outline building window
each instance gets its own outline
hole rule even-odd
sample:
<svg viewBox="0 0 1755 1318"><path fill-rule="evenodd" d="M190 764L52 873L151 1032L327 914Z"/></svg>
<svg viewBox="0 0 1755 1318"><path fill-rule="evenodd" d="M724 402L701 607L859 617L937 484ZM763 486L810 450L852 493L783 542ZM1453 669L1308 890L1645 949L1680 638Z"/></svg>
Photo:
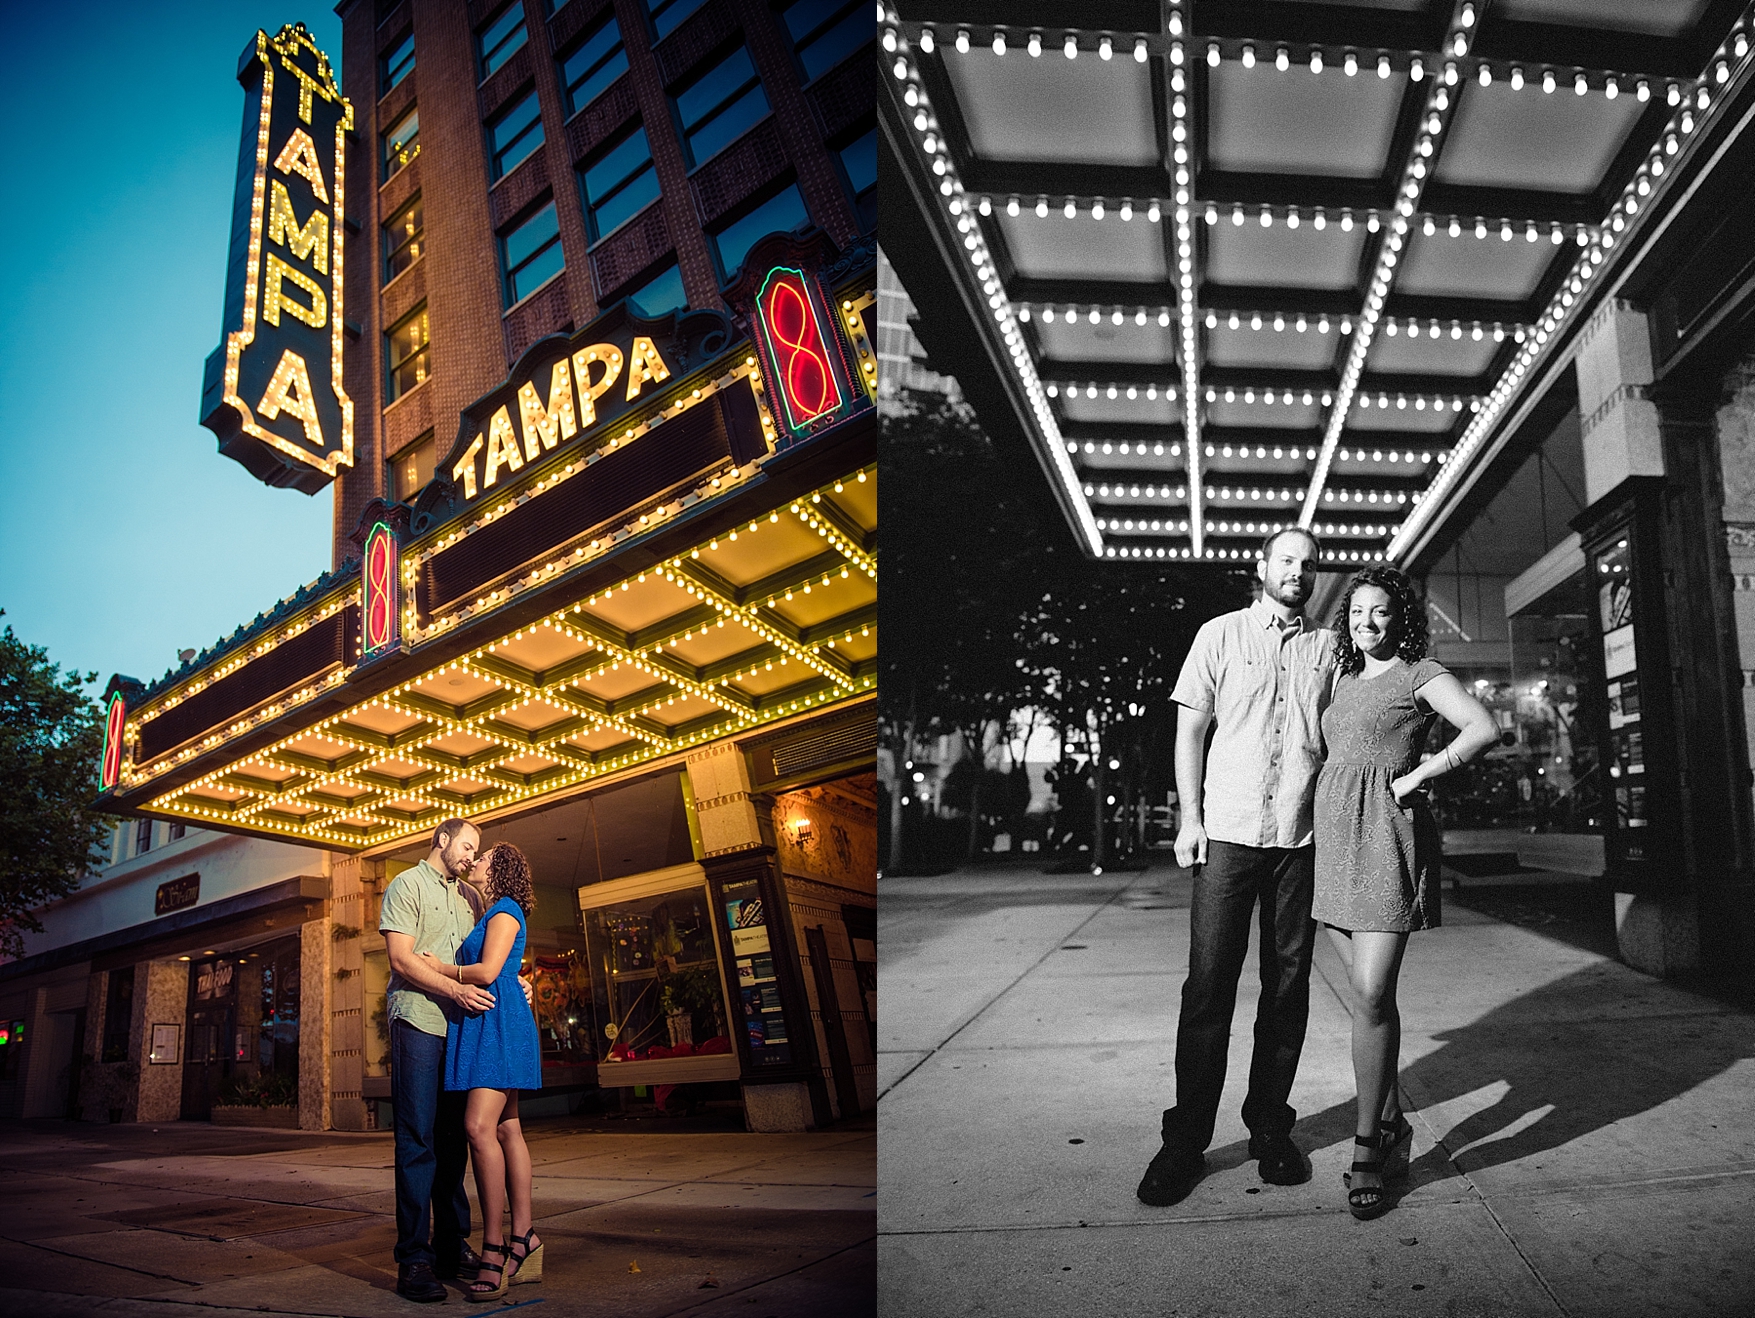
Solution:
<svg viewBox="0 0 1755 1318"><path fill-rule="evenodd" d="M564 265L555 206L552 200L501 237L502 266L505 272L504 294L507 307L515 305L560 272Z"/></svg>
<svg viewBox="0 0 1755 1318"><path fill-rule="evenodd" d="M653 29L655 40L661 40L672 32L685 20L703 5L704 0L647 0L647 6Z"/></svg>
<svg viewBox="0 0 1755 1318"><path fill-rule="evenodd" d="M390 281L414 263L421 255L424 245L423 211L421 199L418 195L384 227L384 248L386 256L386 282Z"/></svg>
<svg viewBox="0 0 1755 1318"><path fill-rule="evenodd" d="M174 841L182 840L186 835L187 827L183 821L172 821L168 827L168 841Z"/></svg>
<svg viewBox="0 0 1755 1318"><path fill-rule="evenodd" d="M686 298L678 266L674 262L627 296L627 300L638 314L648 319L655 319L672 310L686 308Z"/></svg>
<svg viewBox="0 0 1755 1318"><path fill-rule="evenodd" d="M432 480L437 456L437 443L434 431L427 431L412 444L398 453L389 465L389 485L394 501L409 503Z"/></svg>
<svg viewBox="0 0 1755 1318"><path fill-rule="evenodd" d="M874 40L875 32L870 7L861 0L794 0L781 13L807 80L813 80Z"/></svg>
<svg viewBox="0 0 1755 1318"><path fill-rule="evenodd" d="M854 197L857 216L862 230L869 232L876 227L877 211L876 176L877 170L876 134L875 127L836 152L848 186Z"/></svg>
<svg viewBox="0 0 1755 1318"><path fill-rule="evenodd" d="M419 137L418 107L412 107L383 136L383 177L387 181L418 156L420 150Z"/></svg>
<svg viewBox="0 0 1755 1318"><path fill-rule="evenodd" d="M415 66L414 36L411 30L395 47L380 57L381 95L387 93L401 82Z"/></svg>
<svg viewBox="0 0 1755 1318"><path fill-rule="evenodd" d="M742 264L745 256L757 240L772 232L788 232L806 222L809 217L796 184L792 184L710 236L723 278L729 278Z"/></svg>
<svg viewBox="0 0 1755 1318"><path fill-rule="evenodd" d="M137 822L135 841L135 855L147 853L152 847L153 821L144 819Z"/></svg>
<svg viewBox="0 0 1755 1318"><path fill-rule="evenodd" d="M609 234L659 196L661 191L644 128L638 126L580 171L590 238L595 241Z"/></svg>
<svg viewBox="0 0 1755 1318"><path fill-rule="evenodd" d="M100 1062L127 1062L131 1028L134 979L134 967L130 965L111 971L108 978Z"/></svg>
<svg viewBox="0 0 1755 1318"><path fill-rule="evenodd" d="M610 13L560 60L561 80L565 89L569 116L575 113L599 95L628 69L628 62L614 15Z"/></svg>
<svg viewBox="0 0 1755 1318"><path fill-rule="evenodd" d="M544 137L537 94L533 89L488 126L491 153L490 178L497 181L544 143Z"/></svg>
<svg viewBox="0 0 1755 1318"><path fill-rule="evenodd" d="M515 0L479 34L478 41L481 65L481 75L484 80L505 64L510 57L526 44L527 36L522 0Z"/></svg>
<svg viewBox="0 0 1755 1318"><path fill-rule="evenodd" d="M746 47L741 45L674 96L691 165L697 165L713 156L769 112L769 106Z"/></svg>
<svg viewBox="0 0 1755 1318"><path fill-rule="evenodd" d="M395 401L428 378L428 352L429 346L427 310L424 304L391 329L386 336L387 344L388 382L385 402Z"/></svg>

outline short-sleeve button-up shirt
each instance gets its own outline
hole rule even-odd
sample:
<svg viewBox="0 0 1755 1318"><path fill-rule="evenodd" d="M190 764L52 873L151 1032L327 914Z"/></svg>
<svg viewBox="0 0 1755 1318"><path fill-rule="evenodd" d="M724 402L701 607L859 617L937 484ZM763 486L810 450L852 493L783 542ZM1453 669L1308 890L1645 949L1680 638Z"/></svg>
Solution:
<svg viewBox="0 0 1755 1318"><path fill-rule="evenodd" d="M1203 821L1208 838L1265 849L1307 846L1313 841L1312 799L1324 752L1319 718L1330 691L1333 633L1300 617L1282 628L1273 611L1258 598L1248 607L1207 621L1197 634L1171 697L1179 704L1213 714L1216 726L1206 760L1203 797Z"/></svg>
<svg viewBox="0 0 1755 1318"><path fill-rule="evenodd" d="M411 935L415 955L431 951L441 962L454 963L457 948L473 928L477 915L461 881L448 880L425 860L396 876L385 890L380 909L380 931ZM447 1033L446 1009L425 992L392 971L387 990L389 1020L400 1019L428 1034L443 1035Z"/></svg>

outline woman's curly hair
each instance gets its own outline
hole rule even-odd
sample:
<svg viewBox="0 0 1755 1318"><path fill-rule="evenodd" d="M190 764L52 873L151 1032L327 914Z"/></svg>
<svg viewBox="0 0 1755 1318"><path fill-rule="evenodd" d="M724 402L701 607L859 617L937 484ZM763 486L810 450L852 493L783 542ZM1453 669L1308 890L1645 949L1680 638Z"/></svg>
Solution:
<svg viewBox="0 0 1755 1318"><path fill-rule="evenodd" d="M1340 599L1331 624L1335 637L1334 650L1339 672L1352 676L1363 668L1364 656L1353 640L1348 623L1353 595L1363 586L1375 587L1387 593L1395 618L1396 655L1411 665L1426 657L1430 628L1424 602L1411 579L1397 569L1386 566L1372 566L1359 571L1349 583Z"/></svg>
<svg viewBox="0 0 1755 1318"><path fill-rule="evenodd" d="M501 842L492 846L487 875L484 886L484 895L490 906L502 897L508 897L518 903L527 916L533 912L536 902L530 865L524 853L514 844Z"/></svg>

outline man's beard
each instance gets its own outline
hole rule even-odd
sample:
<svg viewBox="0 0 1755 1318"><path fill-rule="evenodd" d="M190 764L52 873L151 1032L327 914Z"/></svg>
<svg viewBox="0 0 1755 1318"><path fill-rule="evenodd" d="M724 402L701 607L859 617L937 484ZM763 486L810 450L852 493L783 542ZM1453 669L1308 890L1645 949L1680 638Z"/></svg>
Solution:
<svg viewBox="0 0 1755 1318"><path fill-rule="evenodd" d="M1310 584L1302 579L1294 583L1282 581L1268 583L1268 591L1277 602L1295 607L1301 605L1310 595Z"/></svg>

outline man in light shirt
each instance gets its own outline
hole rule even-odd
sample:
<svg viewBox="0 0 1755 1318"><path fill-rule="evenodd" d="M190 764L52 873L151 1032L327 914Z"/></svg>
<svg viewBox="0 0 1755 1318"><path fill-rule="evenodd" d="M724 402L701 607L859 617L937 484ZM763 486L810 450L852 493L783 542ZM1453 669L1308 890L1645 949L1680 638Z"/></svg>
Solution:
<svg viewBox="0 0 1755 1318"><path fill-rule="evenodd" d="M1257 568L1262 593L1249 607L1207 621L1197 634L1172 696L1179 706L1174 771L1184 814L1175 847L1178 864L1194 869L1188 975L1183 988L1175 1058L1177 1106L1163 1112L1163 1145L1137 1188L1140 1200L1159 1207L1185 1199L1204 1170L1223 1088L1236 992L1258 901L1261 927L1261 985L1248 1090L1242 1113L1263 1181L1296 1185L1310 1178L1309 1162L1289 1137L1297 1116L1288 1101L1305 1034L1313 943L1313 794L1322 759L1321 710L1327 699L1332 665L1332 633L1303 619L1301 610L1313 586L1321 549L1310 532L1291 526L1267 537Z"/></svg>
<svg viewBox="0 0 1755 1318"><path fill-rule="evenodd" d="M392 1101L394 1109L398 1293L417 1302L443 1301L448 1294L439 1277L473 1281L481 1261L469 1245L470 1211L464 1184L468 1148L463 1121L466 1093L443 1091L448 1014L486 1010L495 1000L486 989L453 979L421 958L428 951L448 966L478 918L477 901L465 881L481 843L478 829L467 821L452 818L437 826L427 858L394 878L384 893L379 916L391 970L388 991Z"/></svg>

